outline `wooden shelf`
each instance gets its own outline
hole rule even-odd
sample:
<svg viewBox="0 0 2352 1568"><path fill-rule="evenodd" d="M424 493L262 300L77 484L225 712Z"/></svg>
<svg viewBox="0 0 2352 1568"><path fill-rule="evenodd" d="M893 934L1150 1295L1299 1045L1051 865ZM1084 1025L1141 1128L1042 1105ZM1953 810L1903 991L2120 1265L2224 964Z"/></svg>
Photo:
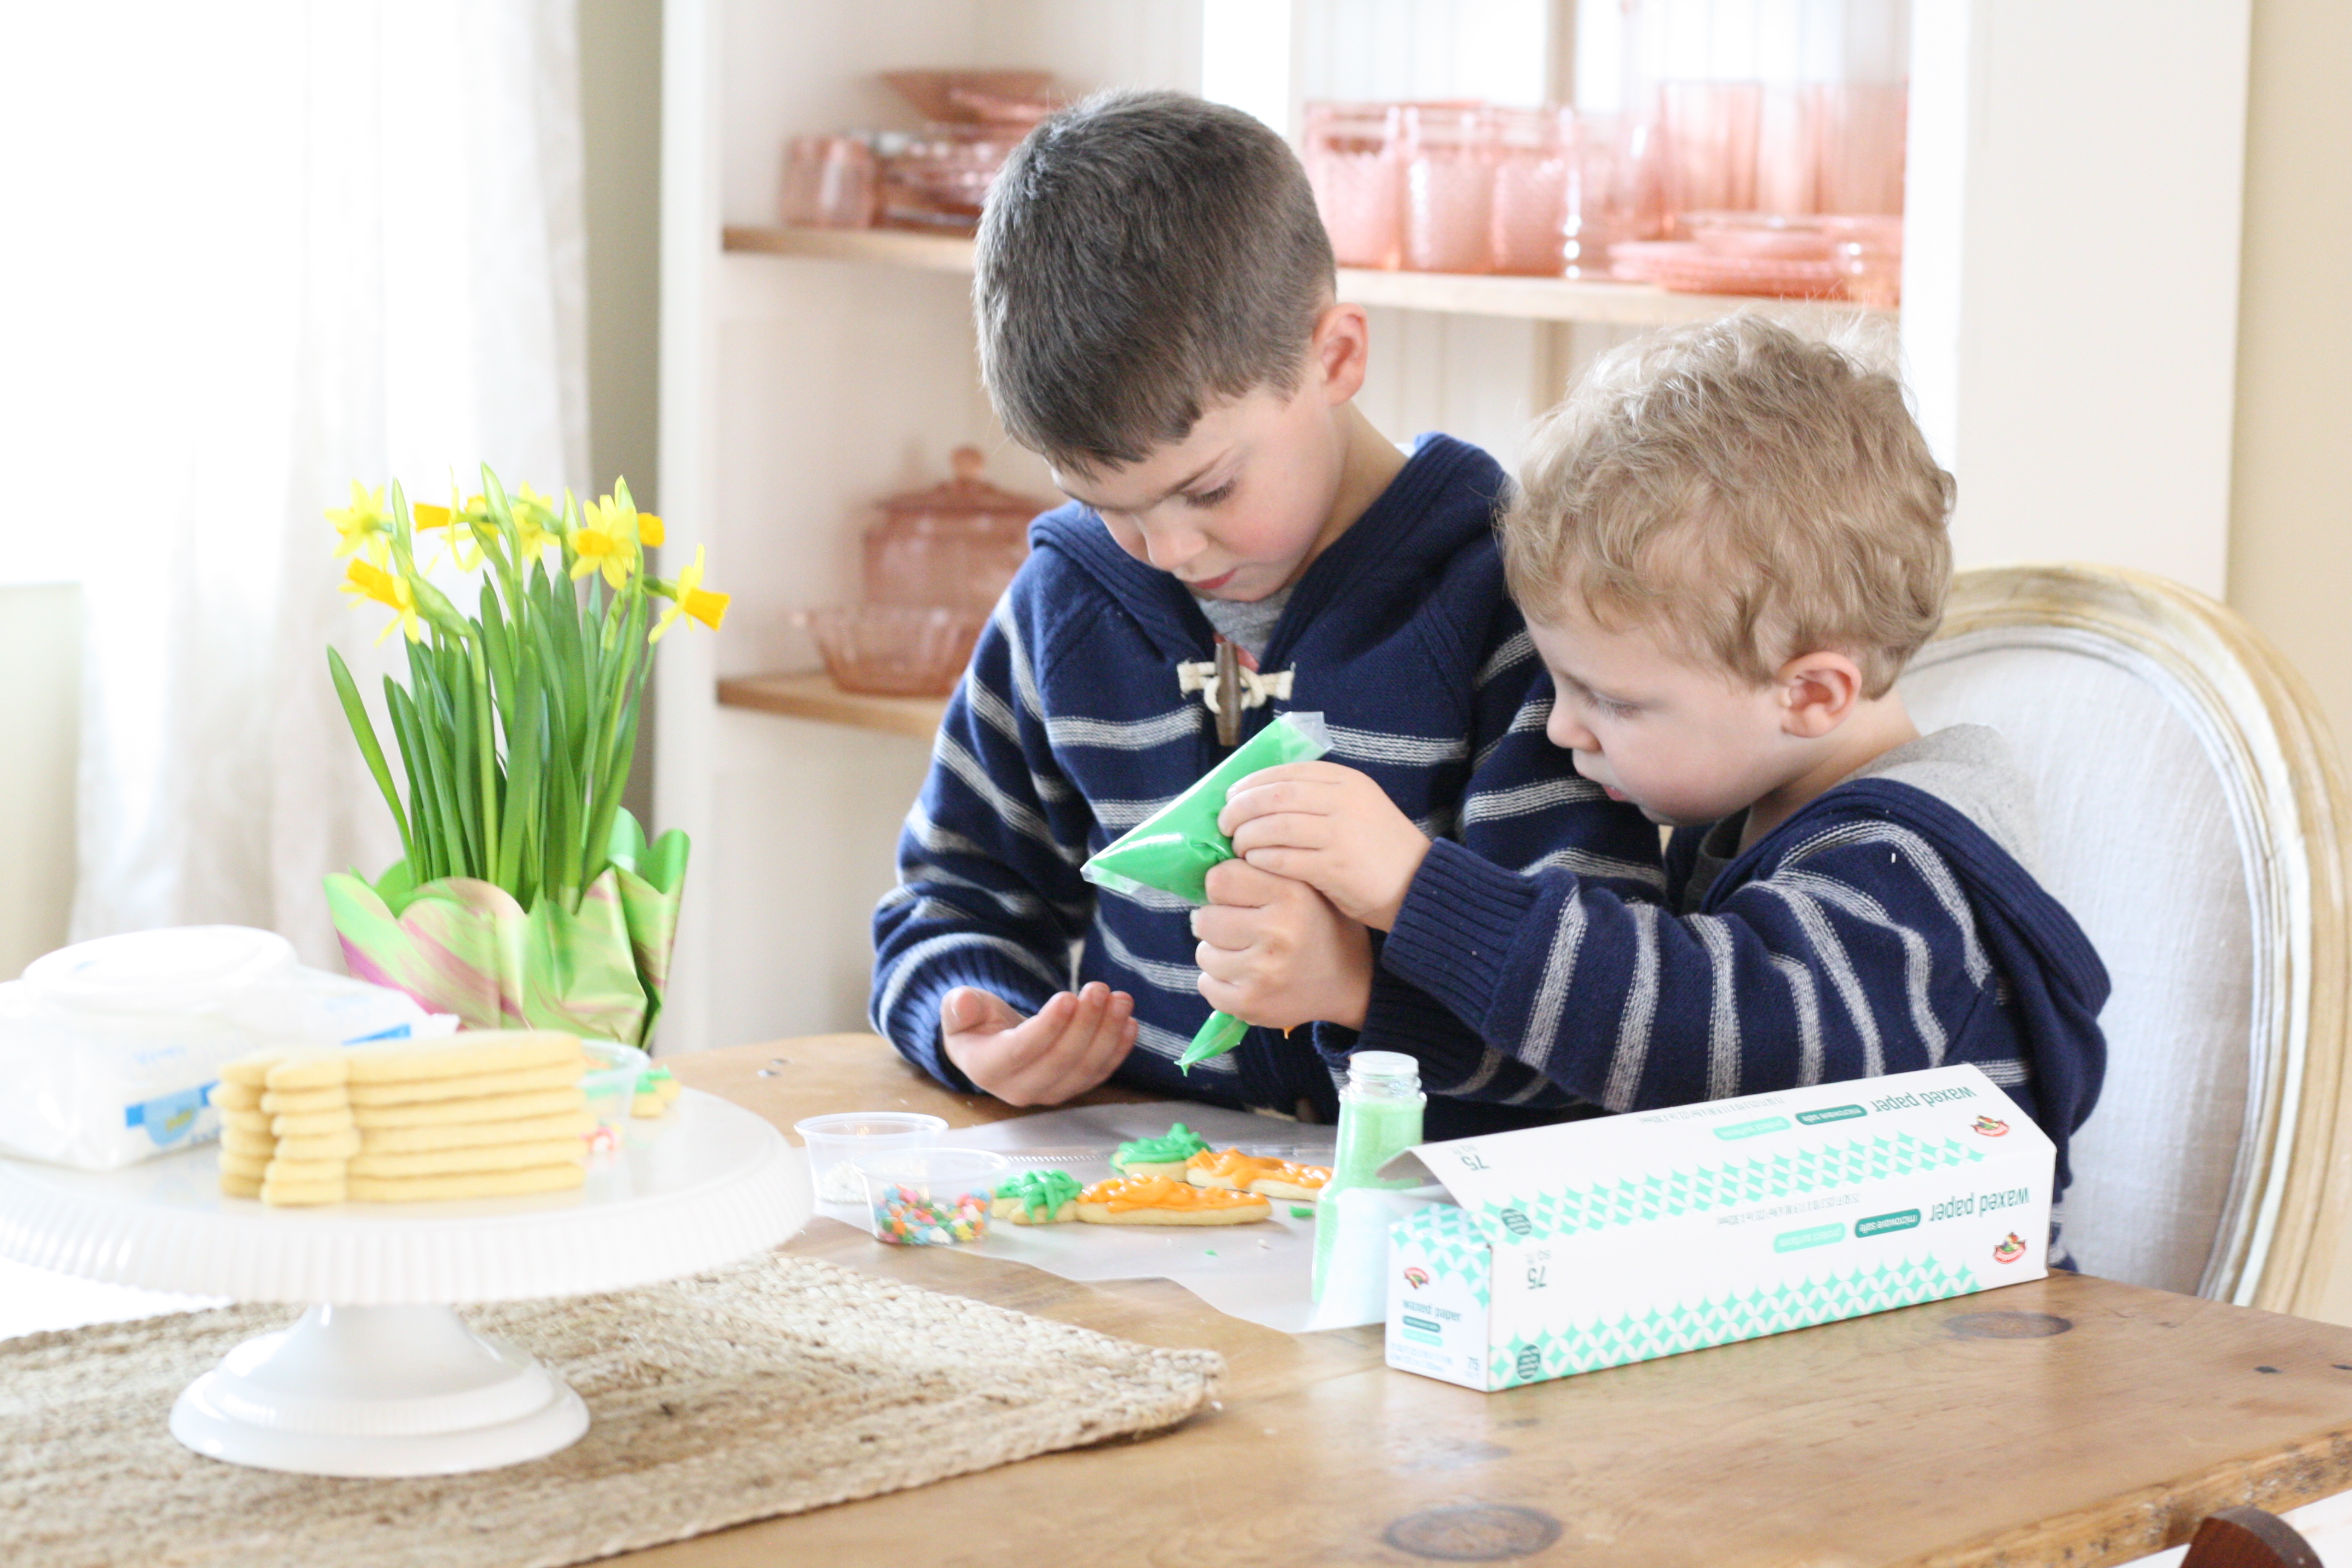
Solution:
<svg viewBox="0 0 2352 1568"><path fill-rule="evenodd" d="M843 691L822 671L772 673L724 679L718 682L718 700L721 705L819 721L911 737L928 742L935 736L946 706L946 699L867 695Z"/></svg>
<svg viewBox="0 0 2352 1568"><path fill-rule="evenodd" d="M1337 282L1342 299L1367 305L1511 319L1655 326L1706 319L1746 308L1792 320L1852 312L1864 308L1840 302L1682 293L1643 284L1563 279L1408 272L1342 268ZM882 229L856 230L730 226L722 233L726 251L860 262L915 269L969 274L972 245L966 237Z"/></svg>

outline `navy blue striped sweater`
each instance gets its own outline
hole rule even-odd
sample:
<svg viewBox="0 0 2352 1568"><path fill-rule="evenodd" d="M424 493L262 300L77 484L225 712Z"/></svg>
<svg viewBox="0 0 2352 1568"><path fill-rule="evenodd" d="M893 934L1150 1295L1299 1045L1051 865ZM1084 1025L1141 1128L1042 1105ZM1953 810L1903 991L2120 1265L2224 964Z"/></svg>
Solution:
<svg viewBox="0 0 2352 1568"><path fill-rule="evenodd" d="M1170 895L1141 901L1086 884L1077 869L1088 856L1179 794L1222 758L1212 714L1180 685L1179 667L1213 658L1213 632L1181 584L1122 552L1093 513L1071 504L1032 523L1032 554L1000 604L945 714L929 773L899 841L899 884L877 908L871 1021L906 1057L951 1088L971 1088L940 1049L939 1004L958 984L992 990L1026 1014L1068 985L1099 979L1134 994L1139 1041L1114 1080L1155 1093L1292 1112L1303 1099L1327 1120L1337 1110L1330 1075L1308 1034L1255 1029L1235 1052L1180 1075L1172 1064L1210 1009L1198 994L1188 908ZM1486 453L1455 440L1428 436L1380 499L1300 576L1259 662L1264 672L1291 672L1290 696L1244 712L1244 738L1286 709L1321 711L1336 742L1332 758L1366 771L1424 829L1510 870L1562 865L1622 895L1656 898L1664 886L1654 828L1558 764L1529 693L1549 684L1503 585L1491 521L1507 479ZM1407 1035L1476 1054L1472 1028L1412 984L1388 978L1377 986L1365 1043ZM1459 1136L1559 1119L1558 1110L1432 1099L1429 1135Z"/></svg>
<svg viewBox="0 0 2352 1568"><path fill-rule="evenodd" d="M2061 1189L2068 1179L2067 1146L2098 1097L2106 1050L2096 1021L2109 979L2081 928L2019 861L2032 847L1995 838L2017 826L1998 802L2023 782L1994 732L1964 725L1919 740L1824 793L1720 868L1702 863L1701 831L1679 830L1667 858L1673 904L1633 900L1564 868L1523 876L1444 844L1434 844L1381 952L1391 979L1426 991L1481 1032L1483 1047L1466 1050L1440 1033L1391 1045L1422 1058L1425 1084L1518 1104L1627 1111L1963 1062L1978 1064L2056 1142ZM1718 826L1710 844L1737 841L1737 819Z"/></svg>

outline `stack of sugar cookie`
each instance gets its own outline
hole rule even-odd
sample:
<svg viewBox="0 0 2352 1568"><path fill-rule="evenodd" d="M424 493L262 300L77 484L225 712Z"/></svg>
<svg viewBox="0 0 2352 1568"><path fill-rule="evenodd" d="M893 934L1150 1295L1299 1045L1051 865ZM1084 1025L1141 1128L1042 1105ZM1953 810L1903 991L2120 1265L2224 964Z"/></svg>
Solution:
<svg viewBox="0 0 2352 1568"><path fill-rule="evenodd" d="M483 1031L424 1041L394 1041L336 1051L261 1052L227 1065L213 1098L224 1115L221 1190L278 1205L365 1202L389 1203L517 1195L576 1188L585 1180L586 1136L595 1126L579 1082L588 1064L575 1037L551 1031Z"/></svg>
<svg viewBox="0 0 2352 1568"><path fill-rule="evenodd" d="M349 1197L358 1202L404 1202L526 1194L576 1187L585 1180L586 1136L595 1127L579 1081L587 1064L576 1037L551 1031L481 1032L418 1042L388 1042L348 1049L349 1095L360 1142L348 1170Z"/></svg>
<svg viewBox="0 0 2352 1568"><path fill-rule="evenodd" d="M272 1205L293 1206L341 1203L347 1197L347 1163L362 1145L348 1092L346 1052L311 1051L262 1051L226 1065L212 1096L224 1121L219 1184L230 1196L257 1197Z"/></svg>

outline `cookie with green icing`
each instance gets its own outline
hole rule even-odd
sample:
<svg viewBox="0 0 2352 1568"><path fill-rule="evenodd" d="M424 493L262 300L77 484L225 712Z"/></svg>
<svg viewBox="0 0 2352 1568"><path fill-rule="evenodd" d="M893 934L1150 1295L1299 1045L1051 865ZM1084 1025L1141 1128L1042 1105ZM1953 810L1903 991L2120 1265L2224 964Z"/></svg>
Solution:
<svg viewBox="0 0 2352 1568"><path fill-rule="evenodd" d="M1185 1165L1192 1156L1208 1150L1210 1144L1180 1121L1172 1124L1168 1133L1159 1138L1139 1140L1119 1145L1110 1163L1114 1171L1125 1175L1160 1175L1181 1179Z"/></svg>
<svg viewBox="0 0 2352 1568"><path fill-rule="evenodd" d="M1042 1225L1068 1221L1073 1217L1074 1203L1084 1184L1065 1172L1041 1169L1011 1178L994 1187L992 1217L1015 1225Z"/></svg>

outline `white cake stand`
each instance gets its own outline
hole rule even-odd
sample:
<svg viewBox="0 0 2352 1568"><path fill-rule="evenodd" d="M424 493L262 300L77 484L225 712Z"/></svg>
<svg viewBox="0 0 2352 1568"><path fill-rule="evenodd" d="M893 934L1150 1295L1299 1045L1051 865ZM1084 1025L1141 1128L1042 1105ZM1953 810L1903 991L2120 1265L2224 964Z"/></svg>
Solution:
<svg viewBox="0 0 2352 1568"><path fill-rule="evenodd" d="M311 1304L293 1328L244 1342L181 1394L170 1418L173 1436L195 1451L235 1464L306 1474L376 1477L447 1474L498 1468L541 1457L575 1442L589 1426L585 1405L559 1378L523 1352L472 1331L453 1304L580 1294L660 1282L757 1253L795 1234L812 1212L806 1163L764 1119L710 1095L687 1089L664 1119L633 1123L625 1149L595 1155L583 1190L518 1199L279 1210L219 1194L214 1145L103 1174L0 1158L0 1257L98 1280L181 1293Z"/></svg>

